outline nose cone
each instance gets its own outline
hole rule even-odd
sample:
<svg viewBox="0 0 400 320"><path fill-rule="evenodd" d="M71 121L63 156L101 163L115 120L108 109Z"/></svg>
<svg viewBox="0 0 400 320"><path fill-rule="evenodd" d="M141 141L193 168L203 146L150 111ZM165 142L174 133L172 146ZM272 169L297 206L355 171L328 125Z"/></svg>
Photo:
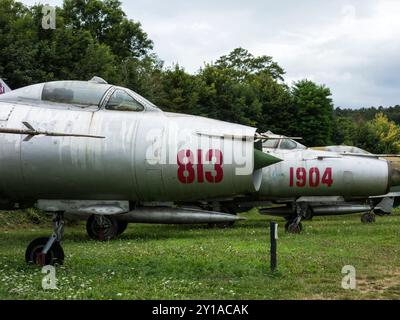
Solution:
<svg viewBox="0 0 400 320"><path fill-rule="evenodd" d="M282 161L282 159L280 159L269 154L256 149L254 149L254 170L257 170L271 165Z"/></svg>
<svg viewBox="0 0 400 320"><path fill-rule="evenodd" d="M394 157L385 157L385 158L389 163L389 170L390 186L392 187L396 187L396 186L400 187L400 158Z"/></svg>

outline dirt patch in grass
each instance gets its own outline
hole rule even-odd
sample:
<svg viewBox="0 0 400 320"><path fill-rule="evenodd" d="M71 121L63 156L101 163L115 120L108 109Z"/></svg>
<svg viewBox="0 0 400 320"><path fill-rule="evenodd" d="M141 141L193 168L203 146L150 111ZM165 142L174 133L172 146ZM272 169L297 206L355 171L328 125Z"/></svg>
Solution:
<svg viewBox="0 0 400 320"><path fill-rule="evenodd" d="M400 296L400 268L392 269L382 268L378 268L375 276L364 276L357 279L357 288L361 293L365 294L369 294L373 293L374 295L378 294L382 295L386 293L395 294Z"/></svg>

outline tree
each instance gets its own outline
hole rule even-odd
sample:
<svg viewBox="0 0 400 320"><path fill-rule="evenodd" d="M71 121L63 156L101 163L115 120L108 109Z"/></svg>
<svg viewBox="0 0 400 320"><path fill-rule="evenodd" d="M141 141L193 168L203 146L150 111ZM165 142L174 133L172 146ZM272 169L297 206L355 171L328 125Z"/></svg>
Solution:
<svg viewBox="0 0 400 320"><path fill-rule="evenodd" d="M376 135L379 140L379 146L382 153L388 153L386 154L395 153L400 153L400 128L394 122L389 120L387 116L382 113L378 113L375 117L370 123L371 128Z"/></svg>
<svg viewBox="0 0 400 320"><path fill-rule="evenodd" d="M163 75L163 63L154 56L149 56L141 59L135 58L128 58L121 62L120 66L122 81L119 85L130 88L153 102L157 104L159 102L163 92L161 80Z"/></svg>
<svg viewBox="0 0 400 320"><path fill-rule="evenodd" d="M255 126L260 118L262 107L251 85L246 81L237 81L236 76L236 72L228 67L224 68L211 64L207 64L199 73L196 80L196 89L198 97L197 107L195 113L213 118L242 124Z"/></svg>
<svg viewBox="0 0 400 320"><path fill-rule="evenodd" d="M122 60L130 57L141 58L147 56L153 47L153 43L142 29L140 23L128 19L121 7L121 2L117 0L65 0L64 2L62 14L64 18L66 27L81 31L86 30L101 44L109 46L113 54Z"/></svg>
<svg viewBox="0 0 400 320"><path fill-rule="evenodd" d="M177 64L167 69L162 73L161 79L162 94L156 101L165 111L194 114L198 113L197 112L196 108L197 104L196 76L186 73L185 70Z"/></svg>
<svg viewBox="0 0 400 320"><path fill-rule="evenodd" d="M42 5L38 5L31 8L37 30L38 40L37 45L39 49L36 58L42 72L42 78L37 78L36 81L41 82L56 80L72 79L81 80L88 80L95 75L102 77L113 83L120 83L120 73L118 69L117 57L112 53L110 48L105 44L100 44L92 35L88 30L74 30L65 26L65 21L62 14L63 10L58 7L57 14L57 28L54 30L45 30L41 27L42 9Z"/></svg>
<svg viewBox="0 0 400 320"><path fill-rule="evenodd" d="M6 79L11 88L17 88L33 81L40 75L40 68L37 62L36 56L38 52L36 28L30 11L22 4L13 0L2 0L0 8L0 76Z"/></svg>
<svg viewBox="0 0 400 320"><path fill-rule="evenodd" d="M394 122L389 120L387 116L382 113L377 113L374 119L364 122L355 125L355 130L353 135L354 145L375 154L396 154L400 152L400 127L395 124Z"/></svg>
<svg viewBox="0 0 400 320"><path fill-rule="evenodd" d="M0 8L0 75L14 88L45 81L72 79L79 80L88 80L94 75L101 76L111 83L129 86L133 84L143 92L155 95L154 83L159 82L155 76L161 69L160 64L156 56L149 53L153 45L141 28L140 24L127 19L121 8L121 2L114 0L65 0L63 8L57 8L57 28L53 30L45 30L41 27L42 13L42 5L36 5L30 8L12 0L2 0ZM149 71L148 76L145 72Z"/></svg>
<svg viewBox="0 0 400 320"><path fill-rule="evenodd" d="M330 97L331 93L329 89L323 85L318 85L309 80L301 80L293 85L292 90L293 102L297 112L293 115L296 120L297 126L297 134L302 136L306 145L313 146L325 145L330 144L333 127L333 105Z"/></svg>
<svg viewBox="0 0 400 320"><path fill-rule="evenodd" d="M272 60L272 57L264 55L263 56L255 57L245 49L239 47L232 51L227 55L222 56L216 61L215 66L224 69L229 69L233 71L239 81L240 80L245 79L247 76L260 73L267 73L275 80L283 80L284 70L277 63Z"/></svg>
<svg viewBox="0 0 400 320"><path fill-rule="evenodd" d="M339 116L334 116L333 132L332 137L332 142L336 145L347 145L352 146L355 144L356 138L357 123L354 122L351 118Z"/></svg>
<svg viewBox="0 0 400 320"><path fill-rule="evenodd" d="M196 78L197 106L193 112L214 118L258 127L261 131L274 130L284 133L290 134L292 108L289 88L280 82L283 78L284 70L268 56L255 57L243 48L237 48L228 54L221 57L214 63L206 64L200 71Z"/></svg>
<svg viewBox="0 0 400 320"><path fill-rule="evenodd" d="M261 107L260 114L256 114L256 119L255 124L260 132L272 131L276 133L287 135L293 135L296 131L296 120L293 116L295 110L292 101L290 90L286 85L279 83L270 76L268 72L260 72L259 74L252 76L249 80L250 87L254 90L257 100Z"/></svg>

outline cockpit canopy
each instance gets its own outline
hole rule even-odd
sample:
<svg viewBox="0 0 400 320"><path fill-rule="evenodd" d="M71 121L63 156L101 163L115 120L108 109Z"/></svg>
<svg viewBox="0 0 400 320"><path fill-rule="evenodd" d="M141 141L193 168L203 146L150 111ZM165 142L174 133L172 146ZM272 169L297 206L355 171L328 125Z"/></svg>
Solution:
<svg viewBox="0 0 400 320"><path fill-rule="evenodd" d="M0 100L34 103L47 104L45 103L54 104L69 105L74 107L85 108L93 107L100 108L104 108L108 110L127 111L142 111L146 109L158 109L155 105L131 90L124 88L111 85L104 82L88 81L56 81L32 85L15 90L0 96Z"/></svg>
<svg viewBox="0 0 400 320"><path fill-rule="evenodd" d="M283 137L279 139L272 139L266 140L263 144L263 149L271 149L290 150L301 149L305 149L307 148L303 145L292 139Z"/></svg>
<svg viewBox="0 0 400 320"><path fill-rule="evenodd" d="M68 82L51 82L44 84L41 99L45 101L77 105L82 106L87 106L100 105L101 100L107 91L111 87L110 85L90 83L91 82L77 82L72 81Z"/></svg>

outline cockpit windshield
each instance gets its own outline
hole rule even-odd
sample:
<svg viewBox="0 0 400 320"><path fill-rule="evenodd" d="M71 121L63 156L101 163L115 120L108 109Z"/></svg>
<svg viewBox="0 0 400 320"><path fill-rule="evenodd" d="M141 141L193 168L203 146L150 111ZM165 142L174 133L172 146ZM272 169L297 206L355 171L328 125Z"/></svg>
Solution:
<svg viewBox="0 0 400 320"><path fill-rule="evenodd" d="M263 144L263 148L268 148L273 149L277 148L279 141L279 139L268 139L270 140L266 140Z"/></svg>
<svg viewBox="0 0 400 320"><path fill-rule="evenodd" d="M58 81L36 84L25 87L0 95L0 101L27 103L34 106L36 105L54 107L60 106L65 107L69 105L73 107L84 108L91 110L94 108L100 109L126 111L160 111L155 105L135 92L126 88L113 86L105 82L98 82L92 81Z"/></svg>
<svg viewBox="0 0 400 320"><path fill-rule="evenodd" d="M28 86L10 92L1 96L0 100L15 100L19 101L28 100L32 101L32 100L73 105L80 107L99 106L103 96L112 85L80 81L56 81L54 82L50 82Z"/></svg>
<svg viewBox="0 0 400 320"><path fill-rule="evenodd" d="M63 81L61 82L50 82L45 84L43 88L42 96L42 100L52 102L69 104L81 106L99 106L103 96L106 92L111 86L110 85L79 81Z"/></svg>

